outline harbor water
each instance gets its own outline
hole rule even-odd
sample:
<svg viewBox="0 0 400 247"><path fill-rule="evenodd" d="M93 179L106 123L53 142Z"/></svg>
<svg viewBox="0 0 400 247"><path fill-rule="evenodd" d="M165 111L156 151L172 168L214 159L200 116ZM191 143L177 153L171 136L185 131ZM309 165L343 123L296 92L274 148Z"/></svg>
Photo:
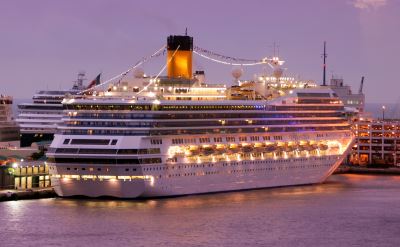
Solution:
<svg viewBox="0 0 400 247"><path fill-rule="evenodd" d="M0 203L0 246L190 246L397 246L400 241L400 176L388 176L343 174L331 176L326 183L312 186L303 186L187 196L161 199L137 200L114 200L64 199L60 198L4 202Z"/></svg>

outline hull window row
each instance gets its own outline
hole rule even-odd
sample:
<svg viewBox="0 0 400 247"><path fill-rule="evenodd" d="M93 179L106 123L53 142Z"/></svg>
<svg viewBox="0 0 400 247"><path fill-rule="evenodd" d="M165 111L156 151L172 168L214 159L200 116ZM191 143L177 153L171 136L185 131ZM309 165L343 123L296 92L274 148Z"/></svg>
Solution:
<svg viewBox="0 0 400 247"><path fill-rule="evenodd" d="M159 154L161 149L157 148L145 149L87 149L67 148L59 148L55 149L50 147L49 152L54 152L60 154L119 154L123 155L124 154L128 155L145 154Z"/></svg>
<svg viewBox="0 0 400 247"><path fill-rule="evenodd" d="M121 110L144 111L144 110L151 111L167 111L186 110L190 111L215 110L264 110L270 107L269 106L263 105L96 105L84 104L80 105L74 104L72 105L64 105L64 109L71 110Z"/></svg>
<svg viewBox="0 0 400 247"><path fill-rule="evenodd" d="M290 132L313 131L325 131L348 130L350 126L325 126L323 127L268 127L268 129L264 128L238 128L222 129L218 128L210 129L191 129L187 130L183 129L177 130L153 130L149 131L129 130L97 130L93 129L87 130L81 130L77 129L69 130L59 130L58 134L69 135L116 135L120 136L124 135L131 136L147 136L170 135L193 134L212 134L235 133L259 133L282 132Z"/></svg>
<svg viewBox="0 0 400 247"><path fill-rule="evenodd" d="M71 105L66 104L68 105L64 105L64 109L69 110L101 110L99 111L109 110L122 111L120 110L137 111L201 111L224 110L258 110L262 111L269 110L297 110L301 111L308 110L342 110L344 109L343 105L336 104L334 105L312 106L300 105L286 105L282 106L266 105L92 105L88 104L76 105L75 104Z"/></svg>
<svg viewBox="0 0 400 247"><path fill-rule="evenodd" d="M185 122L99 122L73 121L69 121L62 125L63 126L73 127L77 126L92 127L146 127L144 128L153 127L157 128L168 127L199 127L203 126L207 127L216 126L214 127L229 126L257 125L288 125L311 124L336 124L345 123L348 121L343 119L329 120L324 119L318 120L278 120L274 121L266 120L238 120L208 121L192 121L189 120Z"/></svg>
<svg viewBox="0 0 400 247"><path fill-rule="evenodd" d="M271 119L276 118L302 118L306 117L310 118L325 117L342 117L342 112L320 113L278 113L280 112L272 113L207 113L199 113L195 114L191 113L176 113L172 114L168 113L163 114L145 113L84 113L80 112L75 115L67 113L66 117L68 117L71 119L215 119L238 118L252 119L255 118L267 118Z"/></svg>
<svg viewBox="0 0 400 247"><path fill-rule="evenodd" d="M154 158L134 159L96 159L88 158L90 159L80 158L49 158L48 162L55 163L69 163L90 164L133 164L131 165L138 164L150 164L161 163L161 158Z"/></svg>
<svg viewBox="0 0 400 247"><path fill-rule="evenodd" d="M71 144L74 145L108 145L110 141L110 139L72 139Z"/></svg>

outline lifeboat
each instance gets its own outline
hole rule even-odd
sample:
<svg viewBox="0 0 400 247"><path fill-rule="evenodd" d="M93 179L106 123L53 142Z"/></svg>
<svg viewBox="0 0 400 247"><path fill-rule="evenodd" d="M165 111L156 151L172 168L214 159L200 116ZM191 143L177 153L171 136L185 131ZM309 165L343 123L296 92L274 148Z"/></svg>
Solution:
<svg viewBox="0 0 400 247"><path fill-rule="evenodd" d="M271 145L266 145L266 147L264 149L265 152L270 153L276 151L277 147L276 144L269 144Z"/></svg>
<svg viewBox="0 0 400 247"><path fill-rule="evenodd" d="M230 154L231 153L237 153L241 150L240 149L237 145L231 145L228 150Z"/></svg>
<svg viewBox="0 0 400 247"><path fill-rule="evenodd" d="M330 147L328 145L324 144L319 144L318 146L320 150L326 150Z"/></svg>
<svg viewBox="0 0 400 247"><path fill-rule="evenodd" d="M298 149L299 151L303 151L307 150L308 146L308 144L301 144L303 145L298 145Z"/></svg>
<svg viewBox="0 0 400 247"><path fill-rule="evenodd" d="M314 145L308 144L305 146L305 150L307 151L311 151L315 149L313 146Z"/></svg>
<svg viewBox="0 0 400 247"><path fill-rule="evenodd" d="M301 151L299 149L300 145L296 144L294 144L293 146L292 144L293 150L294 151Z"/></svg>
<svg viewBox="0 0 400 247"><path fill-rule="evenodd" d="M274 151L278 153L285 151L285 146L277 146L276 150Z"/></svg>
<svg viewBox="0 0 400 247"><path fill-rule="evenodd" d="M291 152L295 150L296 147L293 145L289 145L285 147L285 151L287 152Z"/></svg>
<svg viewBox="0 0 400 247"><path fill-rule="evenodd" d="M331 146L331 149L339 149L340 148L338 144Z"/></svg>
<svg viewBox="0 0 400 247"><path fill-rule="evenodd" d="M173 155L176 157L183 157L186 155L182 152L177 152Z"/></svg>
<svg viewBox="0 0 400 247"><path fill-rule="evenodd" d="M215 154L218 155L220 155L226 153L226 151L225 147L219 147L221 148L216 148L215 150Z"/></svg>
<svg viewBox="0 0 400 247"><path fill-rule="evenodd" d="M289 147L285 145L284 146L280 146L280 150L284 152L290 152Z"/></svg>
<svg viewBox="0 0 400 247"><path fill-rule="evenodd" d="M201 154L201 151L199 147L197 146L191 146L187 147L185 152L187 155L188 156L195 156Z"/></svg>
<svg viewBox="0 0 400 247"><path fill-rule="evenodd" d="M245 153L251 152L255 149L250 145L245 145L247 146L242 146L241 150Z"/></svg>
<svg viewBox="0 0 400 247"><path fill-rule="evenodd" d="M259 146L255 146L254 148L254 151L260 153L258 152L263 152L265 150L265 146L263 145Z"/></svg>
<svg viewBox="0 0 400 247"><path fill-rule="evenodd" d="M194 150L189 150L189 156L195 156L200 154L202 152L198 149L192 149Z"/></svg>
<svg viewBox="0 0 400 247"><path fill-rule="evenodd" d="M211 146L209 147L203 147L202 149L202 153L206 156L210 155L215 153L215 151L213 147Z"/></svg>

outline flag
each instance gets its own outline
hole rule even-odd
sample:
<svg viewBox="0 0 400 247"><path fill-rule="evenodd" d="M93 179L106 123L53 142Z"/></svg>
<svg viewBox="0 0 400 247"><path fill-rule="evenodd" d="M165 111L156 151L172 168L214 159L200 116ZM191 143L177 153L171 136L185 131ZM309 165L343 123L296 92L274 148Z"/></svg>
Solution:
<svg viewBox="0 0 400 247"><path fill-rule="evenodd" d="M95 85L99 85L100 83L100 81L101 73L97 75L97 77L88 84L87 89L89 89L95 86Z"/></svg>

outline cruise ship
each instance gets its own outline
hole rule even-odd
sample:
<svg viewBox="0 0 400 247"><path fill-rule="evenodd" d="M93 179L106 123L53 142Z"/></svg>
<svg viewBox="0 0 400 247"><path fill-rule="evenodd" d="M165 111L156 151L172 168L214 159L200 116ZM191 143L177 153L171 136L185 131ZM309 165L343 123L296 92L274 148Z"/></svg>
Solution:
<svg viewBox="0 0 400 247"><path fill-rule="evenodd" d="M67 94L74 95L85 89L83 83L85 75L85 72L80 72L72 88L67 90L42 90L33 95L32 102L28 103L22 103L18 105L19 114L17 120L20 127L21 135L21 139L20 141L21 147L30 147L32 143L47 142L51 142L58 125L61 121L63 110L62 101Z"/></svg>
<svg viewBox="0 0 400 247"><path fill-rule="evenodd" d="M63 101L64 113L52 143L47 153L52 183L57 194L62 197L78 196L97 197L106 196L122 198L160 197L308 184L321 183L338 167L345 157L354 140L348 121L344 116L344 104L330 88L298 83L246 81L230 86L205 83L203 71L192 73L193 37L186 36L169 36L167 40L167 76L148 77L139 71L133 80L109 85L108 90L93 92L89 95L67 96Z"/></svg>

